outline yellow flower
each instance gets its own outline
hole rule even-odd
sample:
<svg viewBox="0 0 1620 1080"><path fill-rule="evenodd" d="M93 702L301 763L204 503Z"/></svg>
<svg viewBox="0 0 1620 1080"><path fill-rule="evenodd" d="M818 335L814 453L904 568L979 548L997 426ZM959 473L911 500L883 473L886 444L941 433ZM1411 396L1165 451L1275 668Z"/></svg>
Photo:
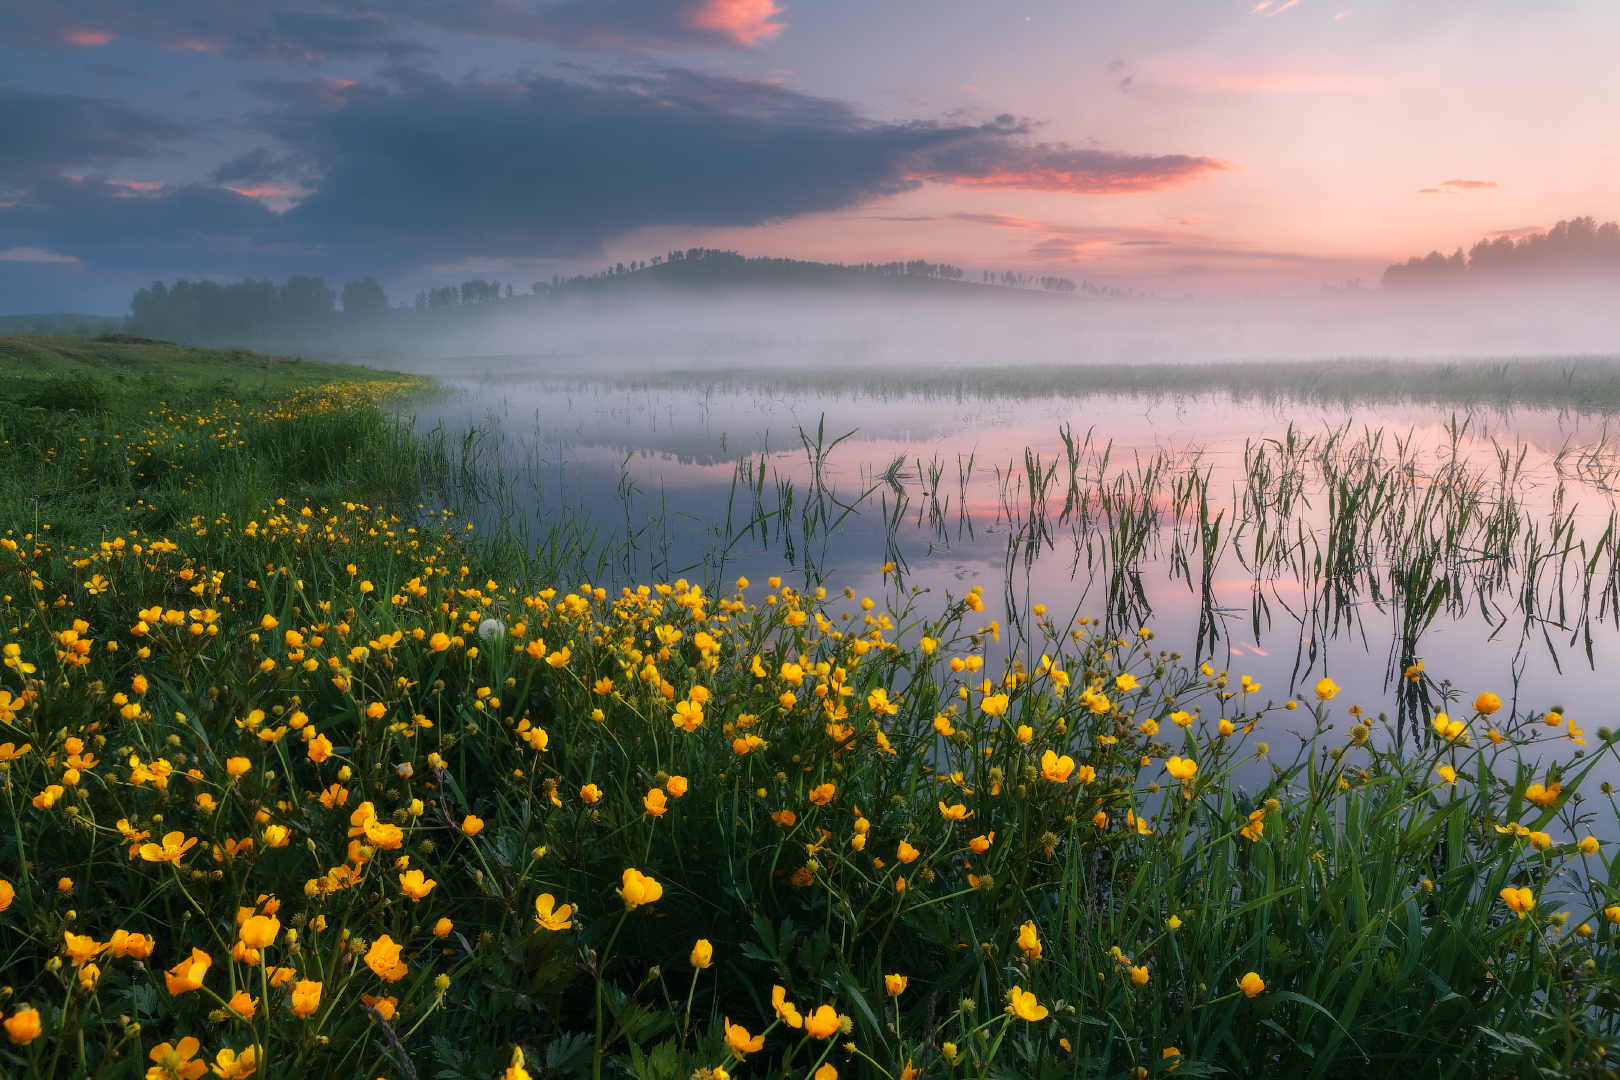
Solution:
<svg viewBox="0 0 1620 1080"><path fill-rule="evenodd" d="M365 957L366 965L380 977L389 982L397 982L407 974L409 967L400 959L401 945L393 942L390 936L385 934L372 943Z"/></svg>
<svg viewBox="0 0 1620 1080"><path fill-rule="evenodd" d="M938 805L943 818L948 821L957 821L964 820L972 815L963 804L956 804L948 806L941 800Z"/></svg>
<svg viewBox="0 0 1620 1080"><path fill-rule="evenodd" d="M239 931L239 937L244 946L251 949L263 949L273 944L280 931L280 920L270 915L254 915L243 921Z"/></svg>
<svg viewBox="0 0 1620 1080"><path fill-rule="evenodd" d="M418 869L413 869L399 875L399 879L402 893L414 902L418 902L425 897L436 885L437 881L425 879L422 871Z"/></svg>
<svg viewBox="0 0 1620 1080"><path fill-rule="evenodd" d="M969 842L969 848L976 854L983 854L992 846L994 839L994 832L973 838Z"/></svg>
<svg viewBox="0 0 1620 1080"><path fill-rule="evenodd" d="M1237 985L1248 998L1252 998L1265 991L1265 983L1258 973L1252 971L1247 973L1238 981Z"/></svg>
<svg viewBox="0 0 1620 1080"><path fill-rule="evenodd" d="M1620 905L1608 907L1604 909L1604 917L1612 924L1620 924Z"/></svg>
<svg viewBox="0 0 1620 1080"><path fill-rule="evenodd" d="M1038 936L1037 928L1032 921L1027 921L1021 926L1016 943L1028 958L1039 959L1043 952L1043 946Z"/></svg>
<svg viewBox="0 0 1620 1080"><path fill-rule="evenodd" d="M434 652L443 652L449 649L450 645L450 640L448 636L441 632L433 634L429 640L429 647Z"/></svg>
<svg viewBox="0 0 1620 1080"><path fill-rule="evenodd" d="M1548 850L1552 845L1552 840L1549 833L1543 832L1533 832L1529 833L1528 838L1533 846L1538 850L1543 851Z"/></svg>
<svg viewBox="0 0 1620 1080"><path fill-rule="evenodd" d="M322 983L318 981L299 980L294 987L291 997L291 1008L294 1015L300 1018L309 1017L319 1006L322 994Z"/></svg>
<svg viewBox="0 0 1620 1080"><path fill-rule="evenodd" d="M885 989L889 997L897 997L905 991L908 981L907 976L900 974L889 974L884 976Z"/></svg>
<svg viewBox="0 0 1620 1080"><path fill-rule="evenodd" d="M252 1020L257 1009L258 999L250 997L246 990L240 990L227 1001L227 1007L245 1019Z"/></svg>
<svg viewBox="0 0 1620 1080"><path fill-rule="evenodd" d="M80 987L86 991L93 991L101 973L99 966L93 963L89 963L80 968L78 972L78 979Z"/></svg>
<svg viewBox="0 0 1620 1080"><path fill-rule="evenodd" d="M252 766L250 760L244 757L230 757L226 762L226 768L229 775L234 779L239 778L251 770Z"/></svg>
<svg viewBox="0 0 1620 1080"><path fill-rule="evenodd" d="M786 990L778 985L773 987L772 994L773 1009L780 1021L795 1029L803 1027L804 1021L793 1003L785 1001ZM1615 911L1620 912L1618 907Z"/></svg>
<svg viewBox="0 0 1620 1080"><path fill-rule="evenodd" d="M824 783L812 789L808 795L809 801L816 805L826 805L835 797L836 787L834 783Z"/></svg>
<svg viewBox="0 0 1620 1080"><path fill-rule="evenodd" d="M436 923L432 931L435 936L441 939L446 938L453 930L453 924L450 919L441 917Z"/></svg>
<svg viewBox="0 0 1620 1080"><path fill-rule="evenodd" d="M557 907L554 896L549 893L542 893L537 897L535 904L537 926L550 931L561 931L571 927L572 906L567 904Z"/></svg>
<svg viewBox="0 0 1620 1080"><path fill-rule="evenodd" d="M468 815L464 820L461 826L462 832L469 837L477 835L484 828L484 821L479 817L472 815Z"/></svg>
<svg viewBox="0 0 1620 1080"><path fill-rule="evenodd" d="M631 910L643 904L656 902L663 895L663 889L660 883L632 868L628 868L623 871L621 888L615 890L621 897L627 910Z"/></svg>
<svg viewBox="0 0 1620 1080"><path fill-rule="evenodd" d="M689 960L694 967L700 969L707 969L712 965L713 947L707 939L698 939L690 953Z"/></svg>
<svg viewBox="0 0 1620 1080"><path fill-rule="evenodd" d="M759 1051L764 1045L764 1035L752 1036L742 1025L733 1025L728 1017L724 1017L725 1041L736 1059L742 1061L747 1054Z"/></svg>
<svg viewBox="0 0 1620 1080"><path fill-rule="evenodd" d="M208 1066L204 1060L192 1060L200 1048L200 1043L196 1038L189 1036L183 1038L175 1045L165 1042L153 1048L148 1057L156 1064L147 1070L146 1080L196 1080L208 1072Z"/></svg>
<svg viewBox="0 0 1620 1080"><path fill-rule="evenodd" d="M1437 770L1438 774L1444 782L1448 785L1454 786L1457 781L1457 774L1455 769L1448 765L1442 765Z"/></svg>
<svg viewBox="0 0 1620 1080"><path fill-rule="evenodd" d="M1521 888L1505 887L1498 894L1508 907L1520 918L1524 918L1536 905L1536 901L1532 892L1529 888Z"/></svg>
<svg viewBox="0 0 1620 1080"><path fill-rule="evenodd" d="M26 1008L19 1011L4 1021L4 1027L11 1042L18 1045L27 1045L40 1035L42 1030L41 1016L38 1010L33 1008Z"/></svg>
<svg viewBox="0 0 1620 1080"><path fill-rule="evenodd" d="M829 1062L823 1062L818 1068L813 1076L812 1080L837 1080L838 1073L835 1067Z"/></svg>
<svg viewBox="0 0 1620 1080"><path fill-rule="evenodd" d="M664 791L658 788L652 788L644 797L644 805L646 809L646 814L656 818L662 816L666 811L666 797Z"/></svg>
<svg viewBox="0 0 1620 1080"><path fill-rule="evenodd" d="M1040 1004L1034 992L1026 992L1019 986L1015 985L1011 991L1011 1007L1015 1015L1027 1021L1036 1022L1045 1019L1048 1014L1048 1009Z"/></svg>
<svg viewBox="0 0 1620 1080"><path fill-rule="evenodd" d="M398 1005L398 998L391 996L374 996L362 993L361 1000L363 1005L372 1009L379 1013L385 1021L392 1021L396 1013Z"/></svg>
<svg viewBox="0 0 1620 1080"><path fill-rule="evenodd" d="M63 933L65 950L74 966L79 966L94 958L108 947L106 943L98 942L90 935L78 935L68 932Z"/></svg>
<svg viewBox="0 0 1620 1080"><path fill-rule="evenodd" d="M1550 806L1558 799L1562 784L1554 783L1550 785L1532 784L1525 790L1525 798L1532 803L1543 806Z"/></svg>
<svg viewBox="0 0 1620 1080"><path fill-rule="evenodd" d="M679 798L684 796L689 789L689 780L682 776L675 775L670 777L665 786L666 792L672 797Z"/></svg>
<svg viewBox="0 0 1620 1080"><path fill-rule="evenodd" d="M1595 837L1587 836L1579 841L1578 847L1581 853L1588 856L1595 855L1598 851L1600 847L1600 843Z"/></svg>
<svg viewBox="0 0 1620 1080"><path fill-rule="evenodd" d="M997 693L997 694L985 696L981 702L981 708L984 713L992 717L999 718L1005 716L1009 705L1009 696L1005 693Z"/></svg>
<svg viewBox="0 0 1620 1080"><path fill-rule="evenodd" d="M181 831L172 831L164 836L162 845L148 843L141 846L139 853L143 860L150 862L176 862L199 841L196 837L186 838Z"/></svg>
<svg viewBox="0 0 1620 1080"><path fill-rule="evenodd" d="M1042 776L1047 780L1054 783L1062 783L1068 780L1075 767L1073 759L1067 755L1059 756L1049 749L1042 755L1041 768Z"/></svg>
<svg viewBox="0 0 1620 1080"><path fill-rule="evenodd" d="M1165 926L1172 932L1180 928L1183 922L1178 915L1172 914L1166 921Z"/></svg>
<svg viewBox="0 0 1620 1080"><path fill-rule="evenodd" d="M804 1018L804 1030L808 1036L818 1039L826 1039L838 1031L839 1023L839 1015L830 1005L824 1004Z"/></svg>
<svg viewBox="0 0 1620 1080"><path fill-rule="evenodd" d="M1128 692L1136 688L1137 682L1134 676L1128 673L1123 673L1115 677L1114 683L1117 689L1123 693Z"/></svg>
<svg viewBox="0 0 1620 1080"><path fill-rule="evenodd" d="M1195 761L1177 756L1173 756L1166 761L1166 769L1176 780L1184 782L1191 779L1196 773L1198 766Z"/></svg>
<svg viewBox="0 0 1620 1080"><path fill-rule="evenodd" d="M897 858L903 863L908 864L914 861L919 857L920 853L917 849L905 841L901 841L897 850Z"/></svg>
<svg viewBox="0 0 1620 1080"><path fill-rule="evenodd" d="M681 701L676 704L672 721L674 725L689 733L694 732L703 722L704 718L701 706L690 701Z"/></svg>
<svg viewBox="0 0 1620 1080"><path fill-rule="evenodd" d="M1314 691L1319 701L1330 701L1339 691L1338 685L1330 678L1324 677L1315 684Z"/></svg>
<svg viewBox="0 0 1620 1080"><path fill-rule="evenodd" d="M1130 973L1131 980L1134 985L1139 987L1147 984L1150 978L1150 974L1147 966L1131 966Z"/></svg>
<svg viewBox="0 0 1620 1080"><path fill-rule="evenodd" d="M224 1080L243 1080L254 1075L257 1065L255 1047L249 1046L239 1054L228 1048L221 1049L216 1055L215 1064L210 1067L213 1072Z"/></svg>
<svg viewBox="0 0 1620 1080"><path fill-rule="evenodd" d="M172 968L167 971L165 976L167 992L173 995L196 990L201 987L212 962L210 955L194 947L190 957L181 960Z"/></svg>
<svg viewBox="0 0 1620 1080"><path fill-rule="evenodd" d="M1475 699L1474 710L1483 715L1489 715L1498 711L1502 705L1501 699L1495 694L1488 692L1483 692Z"/></svg>

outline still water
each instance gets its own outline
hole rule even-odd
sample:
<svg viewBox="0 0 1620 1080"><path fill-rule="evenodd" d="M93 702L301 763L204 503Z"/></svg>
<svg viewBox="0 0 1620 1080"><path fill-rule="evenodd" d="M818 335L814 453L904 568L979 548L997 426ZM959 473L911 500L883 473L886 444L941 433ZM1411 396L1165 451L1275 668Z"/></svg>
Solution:
<svg viewBox="0 0 1620 1080"><path fill-rule="evenodd" d="M1397 403L1345 406L1252 404L1221 395L1065 397L934 393L865 372L860 394L794 387L765 373L690 372L674 378L549 357L506 356L387 362L386 367L436 376L446 392L410 406L420 426L459 435L486 484L472 513L516 527L533 543L564 521L612 554L596 583L781 577L796 584L884 596L883 563L894 561L904 586L957 595L980 584L1006 653L1032 661L1030 608L1045 603L1050 618L1102 617L1116 633L1152 627L1157 645L1261 682L1260 698L1284 700L1329 674L1345 689L1334 705L1387 714L1411 738L1450 681L1467 700L1489 688L1520 716L1561 706L1569 724L1546 731L1528 756L1566 760L1577 753L1570 726L1581 728L1595 751L1599 726L1620 724L1606 676L1619 662L1620 539L1615 520L1620 454L1604 418L1543 411L1468 413ZM1401 678L1419 660L1433 685Z"/></svg>

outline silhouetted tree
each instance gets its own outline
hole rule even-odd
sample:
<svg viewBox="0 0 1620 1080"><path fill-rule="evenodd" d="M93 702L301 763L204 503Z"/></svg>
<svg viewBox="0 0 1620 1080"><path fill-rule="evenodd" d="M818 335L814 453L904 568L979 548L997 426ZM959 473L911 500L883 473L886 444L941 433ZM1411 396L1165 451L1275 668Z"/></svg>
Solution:
<svg viewBox="0 0 1620 1080"><path fill-rule="evenodd" d="M385 317L390 310L388 298L381 286L371 277L362 280L349 282L344 286L342 294L342 309L346 318L373 321Z"/></svg>

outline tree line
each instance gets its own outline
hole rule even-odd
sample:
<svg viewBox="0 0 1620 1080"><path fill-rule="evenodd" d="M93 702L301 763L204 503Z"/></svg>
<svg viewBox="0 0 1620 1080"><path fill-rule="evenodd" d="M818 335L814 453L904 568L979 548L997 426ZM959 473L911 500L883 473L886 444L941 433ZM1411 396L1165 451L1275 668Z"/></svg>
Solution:
<svg viewBox="0 0 1620 1080"><path fill-rule="evenodd" d="M1381 278L1384 288L1399 289L1440 285L1477 284L1496 281L1620 274L1620 223L1610 222L1600 225L1588 215L1558 222L1551 230L1518 238L1503 236L1478 241L1467 253L1460 247L1448 257L1437 250L1388 267Z"/></svg>
<svg viewBox="0 0 1620 1080"><path fill-rule="evenodd" d="M295 275L279 285L268 279L249 279L229 284L181 279L169 285L158 280L134 293L124 329L131 334L202 345L242 345L296 350L341 337L359 342L385 326L410 327L419 318L520 297L512 284L478 279L419 291L411 303L394 305L373 277L348 282L338 291L319 276ZM768 257L746 257L735 251L695 247L606 267L589 275L559 276L532 284L529 297L558 297L644 284L694 288L822 286L877 278L965 283L966 272L952 264L922 260L843 264ZM982 284L1023 289L1038 288L1061 294L1103 295L1111 291L1061 277L985 271Z"/></svg>

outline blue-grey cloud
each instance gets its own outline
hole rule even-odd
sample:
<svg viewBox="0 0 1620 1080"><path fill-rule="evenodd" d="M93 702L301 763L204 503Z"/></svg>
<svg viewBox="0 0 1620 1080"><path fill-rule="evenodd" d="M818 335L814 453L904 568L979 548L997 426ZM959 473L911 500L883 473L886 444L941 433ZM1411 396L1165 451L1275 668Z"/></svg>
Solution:
<svg viewBox="0 0 1620 1080"><path fill-rule="evenodd" d="M785 27L772 0L740 5L731 0L396 0L380 6L354 0L123 0L10 0L0 11L0 37L47 46L97 45L125 37L168 47L209 51L274 62L316 62L330 58L376 55L395 58L430 49L432 36L448 33L582 49L641 50L662 47L750 47L772 39Z"/></svg>
<svg viewBox="0 0 1620 1080"><path fill-rule="evenodd" d="M93 266L139 266L142 251L169 264L238 266L256 256L263 272L285 265L417 265L475 256L535 257L592 254L614 236L648 226L747 226L866 203L934 181L1001 182L1051 155L1052 147L1028 145L1029 125L1005 115L984 124L868 121L843 103L760 82L670 70L656 75L573 80L531 76L453 82L405 68L385 83L345 84L322 80L269 84L259 147L214 169L211 180L141 193L103 178L73 178L41 166L28 174L26 196L0 207L0 246L28 246L72 255ZM34 160L52 163L146 155L173 131L130 113L131 138L101 145L74 123L65 148L35 135ZM1138 190L1147 174L1175 175L1189 159L1134 157L1087 150L1083 163L1092 191ZM251 196L277 192L293 206L278 214Z"/></svg>
<svg viewBox="0 0 1620 1080"><path fill-rule="evenodd" d="M10 185L23 185L42 176L77 168L101 168L118 161L152 157L162 152L164 145L186 134L180 125L111 101L79 96L42 94L0 86L0 181Z"/></svg>

